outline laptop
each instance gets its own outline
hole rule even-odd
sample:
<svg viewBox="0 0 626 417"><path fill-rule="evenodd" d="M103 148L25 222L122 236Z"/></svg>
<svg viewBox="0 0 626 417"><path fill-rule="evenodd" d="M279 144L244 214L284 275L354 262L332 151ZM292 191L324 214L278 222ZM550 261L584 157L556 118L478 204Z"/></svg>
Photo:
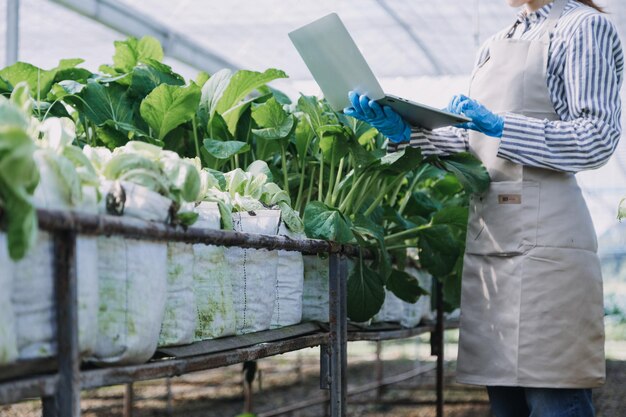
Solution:
<svg viewBox="0 0 626 417"><path fill-rule="evenodd" d="M289 37L301 56L330 105L336 112L342 112L344 108L352 106L347 95L351 89L363 94L383 105L390 106L411 125L431 129L472 121L467 117L450 113L419 103L385 93L337 13L332 13L289 33Z"/></svg>

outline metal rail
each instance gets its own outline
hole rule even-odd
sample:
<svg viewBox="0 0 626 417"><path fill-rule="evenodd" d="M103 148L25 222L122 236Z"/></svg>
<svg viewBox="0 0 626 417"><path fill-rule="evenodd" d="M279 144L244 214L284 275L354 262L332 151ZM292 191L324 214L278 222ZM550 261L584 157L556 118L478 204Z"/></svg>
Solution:
<svg viewBox="0 0 626 417"><path fill-rule="evenodd" d="M347 380L347 344L349 339L347 317L347 256L359 255L361 251L358 247L319 240L294 240L285 237L239 233L227 231L177 227L112 216L101 216L62 211L38 210L39 228L53 233L55 257L54 270L58 352L56 360L56 372L48 374L24 376L0 382L0 404L15 402L26 398L41 397L44 417L80 417L80 390L180 375L192 372L211 369L310 347L321 345L320 386L329 390L330 412L331 417L342 417L346 415ZM76 255L76 236L81 234L110 236L117 235L136 239L208 244L274 250L287 250L313 254L328 253L330 257L329 286L329 324L327 330L280 340L258 343L233 349L178 358L154 359L146 364L95 369L80 369L78 338ZM432 330L432 325L423 328L391 331L354 332L349 340L384 340L407 337ZM436 330L443 333L443 323L439 322ZM55 360L50 360L45 364L54 366Z"/></svg>

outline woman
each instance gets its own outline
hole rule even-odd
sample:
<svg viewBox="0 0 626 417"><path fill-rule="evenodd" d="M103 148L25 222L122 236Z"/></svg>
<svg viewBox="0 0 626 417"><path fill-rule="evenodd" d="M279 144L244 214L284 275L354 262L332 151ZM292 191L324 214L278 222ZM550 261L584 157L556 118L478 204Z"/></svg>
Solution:
<svg viewBox="0 0 626 417"><path fill-rule="evenodd" d="M469 95L454 96L447 110L473 119L462 126L432 130L411 128L393 111L351 91L352 106L345 113L374 125L390 139L389 149L393 151L410 145L420 147L425 153L442 154L469 150L483 161L493 180L487 193L471 196L461 301L461 328L457 376L459 382L487 386L495 417L586 417L594 415L590 389L601 385L605 378L602 283L595 230L573 173L602 166L611 157L621 135L619 94L623 72L623 55L615 28L592 0L507 0L511 6L525 6L514 25L491 38L482 49L472 77Z"/></svg>

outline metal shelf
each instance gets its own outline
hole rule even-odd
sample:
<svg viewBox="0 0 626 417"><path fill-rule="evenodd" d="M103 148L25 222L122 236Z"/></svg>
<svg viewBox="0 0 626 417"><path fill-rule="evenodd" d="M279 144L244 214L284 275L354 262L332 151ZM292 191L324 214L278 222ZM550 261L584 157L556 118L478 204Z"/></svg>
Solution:
<svg viewBox="0 0 626 417"><path fill-rule="evenodd" d="M282 237L193 228L188 229L112 216L101 216L61 211L38 210L39 227L54 235L54 272L58 354L55 359L22 362L0 369L0 404L16 402L28 398L41 397L44 416L80 417L80 390L174 376L216 368L320 345L320 388L329 390L330 416L344 417L346 412L347 380L347 341L367 340L374 341L406 338L433 331L438 344L442 341L443 324L442 313L438 312L438 321L407 330L396 325L383 324L365 328L349 328L347 317L347 256L358 255L361 251L358 247L311 239L297 240ZM138 239L179 242L298 251L309 254L329 253L329 324L306 323L274 330L199 342L186 346L159 349L151 361L144 364L97 368L82 364L78 349L77 286L75 262L76 238L78 234L99 235L117 235ZM442 349L438 349L436 353L442 366ZM442 390L437 390L442 405ZM444 372L441 365L437 372Z"/></svg>
<svg viewBox="0 0 626 417"><path fill-rule="evenodd" d="M402 339L418 336L422 334L436 332L436 322L429 321L412 328L405 328L397 325L381 324L375 324L371 326L354 330L349 328L348 335L348 341L380 341ZM446 330L458 328L458 321L455 320L445 321L444 328Z"/></svg>

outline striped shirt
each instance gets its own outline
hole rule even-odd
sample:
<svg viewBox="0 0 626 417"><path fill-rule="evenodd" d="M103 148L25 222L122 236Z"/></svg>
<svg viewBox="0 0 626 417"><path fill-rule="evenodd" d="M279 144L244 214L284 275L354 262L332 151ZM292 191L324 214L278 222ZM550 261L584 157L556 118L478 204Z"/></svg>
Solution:
<svg viewBox="0 0 626 417"><path fill-rule="evenodd" d="M614 151L621 135L621 112L620 89L623 81L624 59L620 41L615 27L603 14L574 0L569 0L551 39L547 73L548 90L555 110L561 120L551 121L510 113L501 114L505 121L498 156L518 164L575 173L583 170L597 168L605 164ZM443 155L468 150L468 134L466 130L453 127L431 130L413 128L409 145L422 148L425 154ZM546 20L552 7L551 3L528 15L524 10L518 17L520 24L513 37L528 40L538 39L541 32L541 24ZM491 40L505 38L510 29L510 25L486 42L478 54L477 67L489 57L489 44ZM397 145L390 143L387 150L394 151L409 146L408 142Z"/></svg>

